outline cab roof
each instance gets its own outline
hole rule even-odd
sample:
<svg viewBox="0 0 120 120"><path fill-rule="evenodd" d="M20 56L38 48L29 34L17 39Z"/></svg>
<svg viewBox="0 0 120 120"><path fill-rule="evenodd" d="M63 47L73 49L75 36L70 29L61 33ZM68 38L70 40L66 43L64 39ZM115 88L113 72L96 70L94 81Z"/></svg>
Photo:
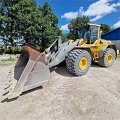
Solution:
<svg viewBox="0 0 120 120"><path fill-rule="evenodd" d="M101 25L90 23L88 23L88 25L101 27Z"/></svg>

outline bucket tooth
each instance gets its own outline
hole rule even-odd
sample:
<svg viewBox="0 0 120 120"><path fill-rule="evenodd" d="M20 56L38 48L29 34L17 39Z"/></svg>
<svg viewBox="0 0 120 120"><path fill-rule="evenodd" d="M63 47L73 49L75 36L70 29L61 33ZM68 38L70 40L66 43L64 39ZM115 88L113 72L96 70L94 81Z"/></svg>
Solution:
<svg viewBox="0 0 120 120"><path fill-rule="evenodd" d="M19 97L23 90L22 88L21 91L17 92L12 91L15 89L10 88L8 95L7 93L7 98L10 99L16 98Z"/></svg>
<svg viewBox="0 0 120 120"><path fill-rule="evenodd" d="M4 90L4 94L7 93L9 93L9 90Z"/></svg>
<svg viewBox="0 0 120 120"><path fill-rule="evenodd" d="M11 68L9 72L13 72L14 70L14 68Z"/></svg>
<svg viewBox="0 0 120 120"><path fill-rule="evenodd" d="M11 79L10 78L9 83L17 83L17 80L13 79Z"/></svg>
<svg viewBox="0 0 120 120"><path fill-rule="evenodd" d="M12 93L14 90L14 85L10 85L10 86L5 92L9 91L7 92Z"/></svg>
<svg viewBox="0 0 120 120"><path fill-rule="evenodd" d="M5 84L5 86L8 86L11 81L7 81Z"/></svg>
<svg viewBox="0 0 120 120"><path fill-rule="evenodd" d="M13 88L13 91L16 85L16 83L10 83L10 85L9 89L12 90Z"/></svg>
<svg viewBox="0 0 120 120"><path fill-rule="evenodd" d="M10 86L6 89L4 89L5 93L8 92L9 92L10 88Z"/></svg>
<svg viewBox="0 0 120 120"><path fill-rule="evenodd" d="M11 99L19 97L21 93L17 92L13 92L15 93L8 93L7 96L8 99Z"/></svg>
<svg viewBox="0 0 120 120"><path fill-rule="evenodd" d="M13 72L10 70L9 73L9 75Z"/></svg>
<svg viewBox="0 0 120 120"><path fill-rule="evenodd" d="M15 84L16 86L17 81L12 81L11 80L10 85Z"/></svg>
<svg viewBox="0 0 120 120"><path fill-rule="evenodd" d="M10 79L9 82L10 83L14 80L12 79Z"/></svg>
<svg viewBox="0 0 120 120"><path fill-rule="evenodd" d="M6 85L5 86L4 90L5 90L10 87L9 83Z"/></svg>
<svg viewBox="0 0 120 120"><path fill-rule="evenodd" d="M5 86L7 86L14 81L11 79L9 79L5 84Z"/></svg>
<svg viewBox="0 0 120 120"><path fill-rule="evenodd" d="M6 82L5 85L6 86L10 83L8 82Z"/></svg>
<svg viewBox="0 0 120 120"><path fill-rule="evenodd" d="M8 79L13 78L14 78L14 74L13 73L8 75Z"/></svg>
<svg viewBox="0 0 120 120"><path fill-rule="evenodd" d="M17 82L13 81L15 82L9 82L7 86L4 90L6 92L14 91L15 85L16 87Z"/></svg>
<svg viewBox="0 0 120 120"><path fill-rule="evenodd" d="M4 96L8 95L9 91L4 91L3 96Z"/></svg>
<svg viewBox="0 0 120 120"><path fill-rule="evenodd" d="M17 80L13 79L9 79L11 80L8 80L8 84L13 83L17 83Z"/></svg>
<svg viewBox="0 0 120 120"><path fill-rule="evenodd" d="M9 93L14 91L14 88L12 87L9 88Z"/></svg>

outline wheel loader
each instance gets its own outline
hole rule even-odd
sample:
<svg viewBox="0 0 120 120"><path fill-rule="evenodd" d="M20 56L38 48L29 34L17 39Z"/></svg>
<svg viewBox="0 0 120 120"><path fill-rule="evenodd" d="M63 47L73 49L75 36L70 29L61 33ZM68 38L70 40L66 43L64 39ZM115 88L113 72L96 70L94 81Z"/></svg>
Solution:
<svg viewBox="0 0 120 120"><path fill-rule="evenodd" d="M39 50L30 45L26 44L23 48L22 52L13 70L12 68L9 73L6 92L8 92L8 99L19 97L22 92L35 88L39 86L44 86L48 81L50 74L49 68L50 70L50 68L59 64L64 61L66 62L66 66L69 72L77 76L81 76L86 74L91 66L91 62L95 62L100 65L104 67L108 67L112 66L117 55L117 50L115 45L109 41L101 39L101 34L100 25L89 23L81 27L76 28L76 32L75 33L78 37L78 39L74 40L69 40L65 43L61 43L61 37L59 36L53 43L53 44L42 53L39 52Z"/></svg>

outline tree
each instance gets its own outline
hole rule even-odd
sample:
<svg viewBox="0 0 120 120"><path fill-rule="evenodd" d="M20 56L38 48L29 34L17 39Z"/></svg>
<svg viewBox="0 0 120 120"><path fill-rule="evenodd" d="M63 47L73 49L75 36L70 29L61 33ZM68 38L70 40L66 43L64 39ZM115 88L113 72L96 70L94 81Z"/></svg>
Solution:
<svg viewBox="0 0 120 120"><path fill-rule="evenodd" d="M69 39L75 39L73 40L77 39L77 35L75 33L76 27L79 27L89 22L89 18L85 16L81 16L83 17L78 17L75 19L71 20L69 26L68 24L68 28L70 32L69 33L69 37L68 35Z"/></svg>
<svg viewBox="0 0 120 120"><path fill-rule="evenodd" d="M40 47L42 50L43 51L53 39L60 34L60 31L58 27L57 28L58 20L56 16L53 12L51 7L48 3L44 3L44 5L42 6L38 6L35 0L0 0L0 35L4 37L4 42L7 43L9 42L12 46L14 44L14 40L19 38L22 36L27 43L31 43L33 45L37 47Z"/></svg>
<svg viewBox="0 0 120 120"><path fill-rule="evenodd" d="M8 43L8 42L12 45L14 44L14 40L19 38L19 37L23 36L25 41L27 42L31 40L35 40L38 36L39 35L38 32L41 28L40 29L41 21L40 17L40 12L37 8L36 6L37 6L36 2L33 0L1 0L1 4L3 4L0 6L1 8L1 13L2 13L0 17L0 22L1 22L0 26L1 30L0 35L4 37L4 42Z"/></svg>
<svg viewBox="0 0 120 120"><path fill-rule="evenodd" d="M68 41L68 34L62 34L61 36L62 42L64 42Z"/></svg>
<svg viewBox="0 0 120 120"><path fill-rule="evenodd" d="M41 32L42 36L42 40L41 38L42 42L42 51L44 51L44 49L48 47L55 39L57 36L61 35L61 31L59 29L57 25L58 23L58 19L56 15L54 14L50 5L50 3L49 5L46 1L43 6L39 8L42 12L42 16L44 19L42 25L42 34Z"/></svg>
<svg viewBox="0 0 120 120"><path fill-rule="evenodd" d="M100 24L101 26L102 34L109 32L111 30L109 25L105 24Z"/></svg>

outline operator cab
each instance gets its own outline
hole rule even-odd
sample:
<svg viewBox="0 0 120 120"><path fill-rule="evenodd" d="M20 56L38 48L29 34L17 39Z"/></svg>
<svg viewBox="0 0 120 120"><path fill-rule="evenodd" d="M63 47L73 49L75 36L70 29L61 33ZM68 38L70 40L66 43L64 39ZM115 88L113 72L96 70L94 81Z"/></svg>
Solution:
<svg viewBox="0 0 120 120"><path fill-rule="evenodd" d="M100 34L99 33L100 25L90 24L86 24L88 25L85 25L79 28L78 31L78 36L79 40L81 38L85 39L83 38L87 38L87 44L92 44L98 39L99 39Z"/></svg>

